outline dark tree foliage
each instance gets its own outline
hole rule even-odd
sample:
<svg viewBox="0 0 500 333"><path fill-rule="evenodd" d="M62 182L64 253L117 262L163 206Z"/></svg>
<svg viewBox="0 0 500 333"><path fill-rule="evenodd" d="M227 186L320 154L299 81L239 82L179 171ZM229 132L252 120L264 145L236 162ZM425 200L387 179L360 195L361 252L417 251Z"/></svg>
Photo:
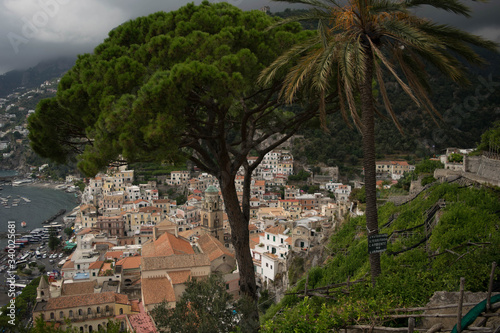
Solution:
<svg viewBox="0 0 500 333"><path fill-rule="evenodd" d="M199 281L195 280L190 280L187 284L186 289L181 298L176 304L175 308L169 308L165 301L153 309L152 315L158 328L166 330L173 333L178 332L183 332L190 333L201 332L205 333L231 332L235 330L237 321L237 316L235 311L233 311L233 299L232 295L226 292L226 286L224 281L219 275L211 275L208 279Z"/></svg>
<svg viewBox="0 0 500 333"><path fill-rule="evenodd" d="M93 175L113 162L176 162L189 159L200 169L215 176L219 182L232 233L232 239L241 275L241 291L256 302L257 296L253 264L249 248L248 224L251 174L267 153L291 137L298 128L316 115L317 106L304 104L304 108L284 109L275 97L281 88L281 75L287 71L285 67L265 89L256 84L258 74L282 52L298 41L310 35L297 24L288 24L270 31L266 29L277 20L259 11L244 12L224 2L215 4L204 1L199 7L191 4L169 13L160 12L125 23L110 32L109 37L91 53L79 56L75 66L62 78L55 98L44 100L38 104L36 113L29 118L31 146L39 154L62 163L76 156L79 168L88 175ZM239 169L244 169L244 186L242 202L238 201L234 180ZM246 160L251 151L258 159L250 165ZM254 320L258 316L255 302ZM316 101L316 96L310 95L311 100Z"/></svg>

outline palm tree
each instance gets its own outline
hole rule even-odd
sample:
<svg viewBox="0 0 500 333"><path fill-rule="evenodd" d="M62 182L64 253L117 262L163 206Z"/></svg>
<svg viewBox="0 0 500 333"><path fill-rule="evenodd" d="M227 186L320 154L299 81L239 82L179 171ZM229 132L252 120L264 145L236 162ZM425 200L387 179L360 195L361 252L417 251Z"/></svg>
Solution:
<svg viewBox="0 0 500 333"><path fill-rule="evenodd" d="M320 95L322 99L332 91L336 94L344 120L348 120L349 116L362 135L366 196L366 224L369 236L378 235L378 222L376 198L375 141L374 133L375 113L383 116L376 108L376 102L372 86L376 83L386 111L401 132L401 127L394 113L383 81L386 75L392 76L412 100L434 118L439 115L429 99L430 90L426 66L432 66L457 83L467 83L466 70L462 60L475 65L484 64L483 60L470 46L477 46L495 51L498 45L490 41L448 25L438 24L417 16L410 10L422 5L428 5L438 9L469 17L471 9L459 0L273 0L313 6L306 15L281 21L277 25L284 24L291 21L310 20L318 21L317 33L307 41L294 47L275 60L260 76L261 84L269 84L284 65L294 60L296 64L286 76L281 96L291 103L303 88ZM372 284L381 272L379 253L372 253L369 258ZM320 104L320 114L325 115L325 102Z"/></svg>

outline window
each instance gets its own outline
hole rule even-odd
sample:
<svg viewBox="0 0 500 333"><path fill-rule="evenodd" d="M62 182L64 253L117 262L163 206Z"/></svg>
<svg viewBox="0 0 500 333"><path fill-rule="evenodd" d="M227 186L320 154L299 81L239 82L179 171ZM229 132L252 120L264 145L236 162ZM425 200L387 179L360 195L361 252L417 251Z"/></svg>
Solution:
<svg viewBox="0 0 500 333"><path fill-rule="evenodd" d="M229 284L226 284L226 290L230 289L229 288Z"/></svg>
<svg viewBox="0 0 500 333"><path fill-rule="evenodd" d="M96 313L100 313L100 307L97 307L96 309Z"/></svg>
<svg viewBox="0 0 500 333"><path fill-rule="evenodd" d="M267 236L267 240L271 239L270 238L269 233Z"/></svg>
<svg viewBox="0 0 500 333"><path fill-rule="evenodd" d="M273 242L275 242L276 238L277 237L273 236Z"/></svg>
<svg viewBox="0 0 500 333"><path fill-rule="evenodd" d="M283 244L284 243L284 239L282 237L281 239L281 243Z"/></svg>
<svg viewBox="0 0 500 333"><path fill-rule="evenodd" d="M268 263L266 263L266 267L269 267Z"/></svg>
<svg viewBox="0 0 500 333"><path fill-rule="evenodd" d="M119 310L119 314L123 314L123 308L120 308Z"/></svg>
<svg viewBox="0 0 500 333"><path fill-rule="evenodd" d="M55 316L53 312L51 312L50 315L50 319L53 319L51 320L55 319Z"/></svg>
<svg viewBox="0 0 500 333"><path fill-rule="evenodd" d="M79 309L78 312L79 315L83 315L83 313L82 309Z"/></svg>
<svg viewBox="0 0 500 333"><path fill-rule="evenodd" d="M72 318L73 316L73 311L71 310L69 310L69 317Z"/></svg>
<svg viewBox="0 0 500 333"><path fill-rule="evenodd" d="M87 314L92 314L92 311L90 307L89 307L87 311Z"/></svg>
<svg viewBox="0 0 500 333"><path fill-rule="evenodd" d="M63 311L60 311L59 316L61 319L64 318L64 314Z"/></svg>

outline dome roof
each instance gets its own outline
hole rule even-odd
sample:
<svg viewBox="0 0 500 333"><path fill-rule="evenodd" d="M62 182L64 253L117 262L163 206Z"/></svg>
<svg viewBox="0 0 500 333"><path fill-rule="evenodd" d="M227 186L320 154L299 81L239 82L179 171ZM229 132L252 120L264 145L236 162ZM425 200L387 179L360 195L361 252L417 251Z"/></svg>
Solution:
<svg viewBox="0 0 500 333"><path fill-rule="evenodd" d="M205 193L218 193L219 191L215 186L211 185L206 189Z"/></svg>

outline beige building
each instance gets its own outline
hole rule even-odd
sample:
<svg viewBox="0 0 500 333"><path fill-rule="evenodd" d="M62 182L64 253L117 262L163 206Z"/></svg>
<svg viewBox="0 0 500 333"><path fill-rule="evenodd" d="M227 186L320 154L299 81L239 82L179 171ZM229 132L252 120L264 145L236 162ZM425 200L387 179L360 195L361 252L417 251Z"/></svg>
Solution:
<svg viewBox="0 0 500 333"><path fill-rule="evenodd" d="M99 289L94 288L94 292L86 294L78 294L56 297L52 297L48 283L43 276L37 289L37 301L33 310L33 321L35 321L41 316L44 321L48 323L56 323L61 329L67 329L66 320L70 321L72 326L77 328L82 332L93 332L105 327L110 319L120 322L123 329L126 325L125 320L127 314L133 314L132 305L127 296L113 292L99 292Z"/></svg>

